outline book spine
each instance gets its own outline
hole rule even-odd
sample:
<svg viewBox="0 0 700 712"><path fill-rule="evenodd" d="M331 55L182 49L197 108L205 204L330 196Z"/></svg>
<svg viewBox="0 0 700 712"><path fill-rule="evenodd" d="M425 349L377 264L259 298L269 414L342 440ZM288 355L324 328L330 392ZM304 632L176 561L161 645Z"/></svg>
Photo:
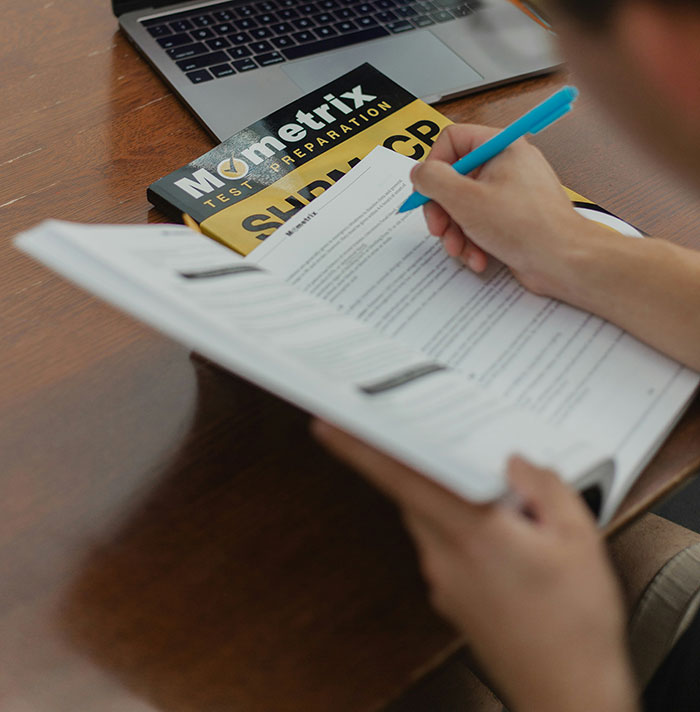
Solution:
<svg viewBox="0 0 700 712"><path fill-rule="evenodd" d="M170 199L167 195L157 191L151 186L147 187L147 199L154 207L164 213L167 218L175 222L181 223L183 211L178 207L176 201Z"/></svg>

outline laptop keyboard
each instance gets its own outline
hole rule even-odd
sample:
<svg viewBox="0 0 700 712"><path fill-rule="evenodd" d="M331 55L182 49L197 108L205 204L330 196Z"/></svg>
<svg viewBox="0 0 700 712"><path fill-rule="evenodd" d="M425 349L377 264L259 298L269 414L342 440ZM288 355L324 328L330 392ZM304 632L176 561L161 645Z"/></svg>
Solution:
<svg viewBox="0 0 700 712"><path fill-rule="evenodd" d="M141 23L186 76L196 84L296 59L358 43L426 27L469 15L479 8L481 0L320 0L306 3L301 0L260 0L247 4L220 4L146 20Z"/></svg>

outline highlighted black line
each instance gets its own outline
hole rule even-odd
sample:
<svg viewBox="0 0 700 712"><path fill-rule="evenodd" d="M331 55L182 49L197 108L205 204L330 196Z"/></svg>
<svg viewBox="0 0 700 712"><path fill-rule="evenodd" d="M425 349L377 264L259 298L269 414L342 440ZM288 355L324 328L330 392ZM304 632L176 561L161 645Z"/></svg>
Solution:
<svg viewBox="0 0 700 712"><path fill-rule="evenodd" d="M243 265L235 265L212 269L195 272L181 272L178 274L187 279L204 279L231 275L254 271L263 271L260 267L249 264Z"/></svg>
<svg viewBox="0 0 700 712"><path fill-rule="evenodd" d="M369 395L379 394L398 387L430 374L441 371L447 370L445 366L433 363L429 363L416 366L372 384L361 386L360 390Z"/></svg>

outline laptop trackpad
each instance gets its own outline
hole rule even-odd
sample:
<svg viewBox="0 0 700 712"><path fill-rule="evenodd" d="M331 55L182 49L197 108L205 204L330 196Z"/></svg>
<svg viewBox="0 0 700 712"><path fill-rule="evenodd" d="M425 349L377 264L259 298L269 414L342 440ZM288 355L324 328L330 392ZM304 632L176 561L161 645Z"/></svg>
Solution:
<svg viewBox="0 0 700 712"><path fill-rule="evenodd" d="M362 43L328 54L321 55L280 67L305 92L309 92L366 62L372 65L417 97L439 96L451 90L459 90L481 82L481 76L428 30L408 33L369 43Z"/></svg>

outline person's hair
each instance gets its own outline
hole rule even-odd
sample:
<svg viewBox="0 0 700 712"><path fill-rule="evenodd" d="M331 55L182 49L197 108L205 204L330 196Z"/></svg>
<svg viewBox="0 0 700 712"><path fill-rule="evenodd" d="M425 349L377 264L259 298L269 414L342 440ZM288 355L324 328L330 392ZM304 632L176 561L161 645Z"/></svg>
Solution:
<svg viewBox="0 0 700 712"><path fill-rule="evenodd" d="M603 24L608 21L616 9L626 2L634 2L638 0L552 0L552 4L555 4L565 12L580 21L590 25ZM645 0L661 5L666 5L694 7L700 11L700 0Z"/></svg>

